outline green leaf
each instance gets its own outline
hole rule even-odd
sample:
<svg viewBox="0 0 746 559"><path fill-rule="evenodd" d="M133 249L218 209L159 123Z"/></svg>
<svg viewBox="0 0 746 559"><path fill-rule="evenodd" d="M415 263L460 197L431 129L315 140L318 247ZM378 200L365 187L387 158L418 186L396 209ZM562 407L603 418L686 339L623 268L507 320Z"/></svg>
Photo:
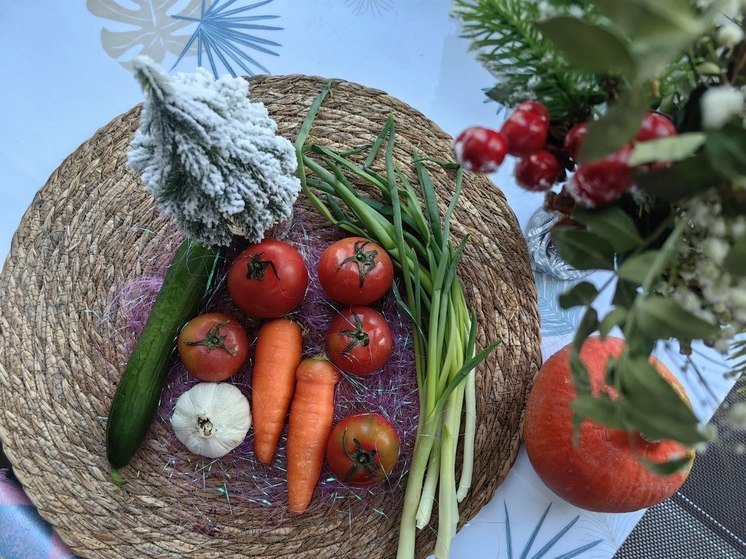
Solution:
<svg viewBox="0 0 746 559"><path fill-rule="evenodd" d="M415 164L421 189L423 194L424 202L425 216L430 224L432 238L439 247L442 243L442 226L441 222L437 196L433 183L427 170L422 161L417 158L417 154L415 151Z"/></svg>
<svg viewBox="0 0 746 559"><path fill-rule="evenodd" d="M450 379L448 384L440 395L434 407L434 410L441 410L451 393L469 374L477 366L488 357L491 352L501 344L501 340L497 340L486 347L463 364L462 368Z"/></svg>
<svg viewBox="0 0 746 559"><path fill-rule="evenodd" d="M707 131L706 151L712 165L721 175L741 185L746 184L746 130L736 126L727 126L719 130Z"/></svg>
<svg viewBox="0 0 746 559"><path fill-rule="evenodd" d="M648 460L638 454L637 458L646 468L652 472L661 476L668 476L688 469L691 465L694 456L688 456L661 463Z"/></svg>
<svg viewBox="0 0 746 559"><path fill-rule="evenodd" d="M589 306L581 319L575 334L570 356L570 361L573 379L573 383L579 395L590 393L590 384L587 370L580 358L579 352L587 337L591 335L598 327L598 317L597 312L594 308Z"/></svg>
<svg viewBox="0 0 746 559"><path fill-rule="evenodd" d="M629 426L650 439L674 439L687 444L693 444L702 441L703 437L698 430L698 419L689 406L669 383L645 357L628 355L619 360L617 367L621 392L619 402Z"/></svg>
<svg viewBox="0 0 746 559"><path fill-rule="evenodd" d="M635 223L629 215L616 205L604 208L592 210L580 208L573 211L572 218L584 225L591 231L609 242L615 251L622 253L633 249L640 245L643 241L638 232Z"/></svg>
<svg viewBox="0 0 746 559"><path fill-rule="evenodd" d="M587 418L607 426L613 429L624 429L624 423L617 408L614 403L607 394L603 393L596 397L588 394L579 396L570 404L575 413L583 418Z"/></svg>
<svg viewBox="0 0 746 559"><path fill-rule="evenodd" d="M699 34L702 24L697 21L695 12L684 3L673 0L627 0L623 3L616 0L591 0L608 17L628 35L633 38L639 38L664 36L676 33Z"/></svg>
<svg viewBox="0 0 746 559"><path fill-rule="evenodd" d="M605 338L614 327L623 325L626 319L628 313L627 309L621 307L617 307L606 315L601 321L599 327L600 336Z"/></svg>
<svg viewBox="0 0 746 559"><path fill-rule="evenodd" d="M592 0L608 18L623 30L630 39L634 56L641 62L638 78L648 79L656 76L668 63L677 58L683 50L706 30L706 23L698 18L692 7L677 0L627 0L623 2L616 0Z"/></svg>
<svg viewBox="0 0 746 559"><path fill-rule="evenodd" d="M561 257L572 266L579 269L614 269L614 251L612 245L590 232L572 228L554 228L552 232L552 239Z"/></svg>
<svg viewBox="0 0 746 559"><path fill-rule="evenodd" d="M733 275L739 277L746 277L746 236L744 236L733 245L730 250L723 263L724 270Z"/></svg>
<svg viewBox="0 0 746 559"><path fill-rule="evenodd" d="M592 284L588 282L580 282L564 293L559 296L559 303L561 308L566 309L577 306L585 306L591 304L595 299L598 294L597 288Z"/></svg>
<svg viewBox="0 0 746 559"><path fill-rule="evenodd" d="M643 283L659 257L661 251L655 250L649 250L637 255L625 259L619 268L617 273L620 278L639 284Z"/></svg>
<svg viewBox="0 0 746 559"><path fill-rule="evenodd" d="M671 137L662 138L638 143L635 146L629 158L628 164L633 167L647 163L663 161L668 162L679 161L691 157L705 142L706 138L705 134L698 132L690 132Z"/></svg>
<svg viewBox="0 0 746 559"><path fill-rule="evenodd" d="M635 301L638 294L638 290L639 284L620 279L618 282L612 302L616 307L630 308Z"/></svg>
<svg viewBox="0 0 746 559"><path fill-rule="evenodd" d="M669 168L647 173L635 173L634 178L638 186L652 195L665 201L673 202L685 199L716 186L721 179L703 152L688 159L675 163Z"/></svg>
<svg viewBox="0 0 746 559"><path fill-rule="evenodd" d="M581 162L593 161L604 157L616 151L632 140L639 130L644 116L648 107L648 102L641 88L633 88L621 96L617 103L610 107L604 116L589 126L587 136L582 145L579 156Z"/></svg>
<svg viewBox="0 0 746 559"><path fill-rule="evenodd" d="M634 311L637 325L642 332L657 339L665 338L704 339L711 337L719 331L718 326L706 322L683 308L673 299L655 295L651 295L637 300Z"/></svg>
<svg viewBox="0 0 746 559"><path fill-rule="evenodd" d="M605 28L570 16L560 16L537 22L536 26L546 39L553 43L570 63L582 69L602 73L617 73L629 76L634 74L636 67L636 62L629 50L626 39L612 28Z"/></svg>
<svg viewBox="0 0 746 559"><path fill-rule="evenodd" d="M503 83L499 83L485 93L487 97L503 105L508 105L514 94L514 89L511 83L507 82Z"/></svg>

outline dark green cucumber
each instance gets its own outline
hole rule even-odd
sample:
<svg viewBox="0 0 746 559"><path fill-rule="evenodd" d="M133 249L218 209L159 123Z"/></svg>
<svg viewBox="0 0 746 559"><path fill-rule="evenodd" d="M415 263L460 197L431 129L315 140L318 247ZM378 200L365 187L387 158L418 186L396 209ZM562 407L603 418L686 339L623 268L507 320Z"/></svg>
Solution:
<svg viewBox="0 0 746 559"><path fill-rule="evenodd" d="M114 468L120 468L128 463L137 450L146 434L156 412L165 380L174 356L175 340L181 327L197 313L217 257L218 249L209 248L186 239L178 249L170 265L147 322L129 359L114 396L107 422L107 459Z"/></svg>

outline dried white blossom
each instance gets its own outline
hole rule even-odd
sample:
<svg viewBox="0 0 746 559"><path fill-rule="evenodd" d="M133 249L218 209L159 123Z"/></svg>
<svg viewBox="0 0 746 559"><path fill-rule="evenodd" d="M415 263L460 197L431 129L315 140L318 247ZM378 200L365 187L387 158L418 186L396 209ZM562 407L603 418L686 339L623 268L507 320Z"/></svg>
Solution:
<svg viewBox="0 0 746 559"><path fill-rule="evenodd" d="M140 125L133 139L128 157L128 165L139 173L147 189L155 198L158 209L165 215L173 218L181 231L191 238L207 245L226 245L231 242L231 225L252 242L259 242L270 227L291 217L293 205L300 191L300 182L294 175L297 163L293 146L288 140L276 135L276 125L263 104L248 101L248 83L243 79L224 76L216 80L204 69L198 68L195 72L167 75L148 57L137 57L134 62L135 73L146 94Z"/></svg>
<svg viewBox="0 0 746 559"><path fill-rule="evenodd" d="M733 48L744 39L744 30L739 26L731 21L727 21L717 30L716 39L720 45L729 49Z"/></svg>
<svg viewBox="0 0 746 559"><path fill-rule="evenodd" d="M703 95L701 101L702 122L705 128L717 129L721 128L733 118L740 115L744 110L744 95L742 91L729 85L721 85L721 86L710 88Z"/></svg>
<svg viewBox="0 0 746 559"><path fill-rule="evenodd" d="M703 250L709 253L709 256L713 263L718 266L722 264L731 248L730 244L721 238L713 236L707 239L703 243Z"/></svg>
<svg viewBox="0 0 746 559"><path fill-rule="evenodd" d="M658 285L658 292L674 299L685 309L703 320L721 326L719 333L709 340L719 352L727 353L729 344L735 333L746 329L746 279L732 275L723 269L723 264L732 247L746 231L746 217L725 215L721 203L715 194L707 193L694 199L684 207L685 213L680 219L686 219L688 224L676 263L662 285Z"/></svg>
<svg viewBox="0 0 746 559"><path fill-rule="evenodd" d="M732 406L728 413L728 421L731 426L736 429L742 430L746 430L746 402L739 402Z"/></svg>
<svg viewBox="0 0 746 559"><path fill-rule="evenodd" d="M698 431L706 441L693 444L693 449L698 453L705 453L710 444L715 443L718 439L718 427L712 423L700 423L698 426Z"/></svg>

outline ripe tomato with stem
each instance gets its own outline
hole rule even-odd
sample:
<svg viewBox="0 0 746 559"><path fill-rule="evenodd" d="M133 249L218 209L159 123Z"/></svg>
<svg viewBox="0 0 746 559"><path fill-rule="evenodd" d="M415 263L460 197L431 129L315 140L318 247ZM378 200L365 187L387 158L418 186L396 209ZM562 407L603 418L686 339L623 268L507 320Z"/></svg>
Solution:
<svg viewBox="0 0 746 559"><path fill-rule="evenodd" d="M331 361L343 371L360 376L367 376L382 368L391 356L393 345L392 333L388 323L381 313L369 307L361 306L353 306L343 310L332 319L327 335L327 352Z"/></svg>
<svg viewBox="0 0 746 559"><path fill-rule="evenodd" d="M319 260L318 271L319 280L324 291L335 301L349 305L354 304L367 305L381 298L391 287L393 279L393 264L385 249L370 240L360 237L348 237L334 243L324 250Z"/></svg>
<svg viewBox="0 0 746 559"><path fill-rule="evenodd" d="M398 460L400 449L400 439L393 425L383 416L377 413L362 413L348 416L339 421L333 428L328 441L326 453L326 460L335 477L344 483L354 486L365 486L380 482L391 474Z"/></svg>
<svg viewBox="0 0 746 559"><path fill-rule="evenodd" d="M230 297L243 311L260 318L278 318L294 310L303 301L308 283L308 272L302 256L297 250L287 243L275 240L265 240L259 243L251 245L235 259L228 273L227 284Z"/></svg>
<svg viewBox="0 0 746 559"><path fill-rule="evenodd" d="M177 342L178 353L186 369L194 376L202 381L217 382L226 380L238 372L247 358L249 351L249 340L243 328L233 317L220 313L206 313L191 319L180 331Z"/></svg>

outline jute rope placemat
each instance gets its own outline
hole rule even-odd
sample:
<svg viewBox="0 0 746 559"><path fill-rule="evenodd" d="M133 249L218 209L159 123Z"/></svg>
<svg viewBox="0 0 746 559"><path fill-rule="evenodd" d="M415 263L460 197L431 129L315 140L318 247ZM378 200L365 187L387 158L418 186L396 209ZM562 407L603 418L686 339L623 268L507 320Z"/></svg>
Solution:
<svg viewBox="0 0 746 559"><path fill-rule="evenodd" d="M278 508L234 503L229 513L216 507L212 520L215 530L194 530L195 486L164 480L163 455L188 452L173 446L165 424L155 423L139 453L123 472L129 483L120 488L111 482L105 451L105 419L115 387L128 356L104 318L118 288L142 274L155 253L172 251L173 227L157 213L135 174L125 167L127 147L139 122L137 107L106 125L65 160L35 197L16 234L0 280L0 436L17 475L40 512L76 552L85 557L138 557L391 558L395 552L404 489L382 502L373 501L351 521L348 514L328 507L294 518ZM523 407L528 388L540 362L539 323L535 290L524 240L502 193L484 177L467 174L460 206L455 215L454 235L472 237L462 261L461 276L469 303L478 311L481 344L500 337L502 345L478 370L478 416L474 479L471 494L462 505L462 520L471 519L491 497L513 463L518 450ZM382 92L338 81L320 111L312 133L313 140L348 149L372 141L390 113L395 115L398 132L395 160L410 170L413 147L429 157L449 159L451 138L419 113ZM310 104L326 81L316 78L293 76L251 78L251 98L265 102L284 136L294 138ZM447 199L454 180L445 171L431 169L441 200ZM418 537L418 556L423 557L433 548L434 528L425 528ZM200 497L201 507L210 502L226 498L214 492Z"/></svg>

